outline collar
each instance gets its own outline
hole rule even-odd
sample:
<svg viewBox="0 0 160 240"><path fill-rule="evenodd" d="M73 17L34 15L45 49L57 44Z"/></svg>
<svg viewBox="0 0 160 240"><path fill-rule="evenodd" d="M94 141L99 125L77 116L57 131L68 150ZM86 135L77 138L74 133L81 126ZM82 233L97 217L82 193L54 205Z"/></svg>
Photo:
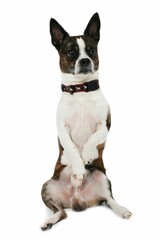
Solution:
<svg viewBox="0 0 160 240"><path fill-rule="evenodd" d="M76 92L87 92L94 91L99 89L99 84L98 79L94 80L91 81L87 82L86 82L82 84L72 85L67 86L63 84L62 83L61 88L62 92L67 92L71 94L75 93Z"/></svg>

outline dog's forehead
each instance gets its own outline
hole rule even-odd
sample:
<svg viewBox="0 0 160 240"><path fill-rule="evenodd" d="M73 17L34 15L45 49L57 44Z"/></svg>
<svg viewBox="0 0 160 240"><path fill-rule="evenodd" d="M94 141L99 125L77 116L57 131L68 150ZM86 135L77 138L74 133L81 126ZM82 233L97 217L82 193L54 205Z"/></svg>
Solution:
<svg viewBox="0 0 160 240"><path fill-rule="evenodd" d="M77 43L77 37L73 36L74 37L69 36L65 41L63 45L64 45L65 48L70 48L71 47L78 46Z"/></svg>
<svg viewBox="0 0 160 240"><path fill-rule="evenodd" d="M79 48L79 46L77 42L78 41L76 40L81 38L81 36L70 36L66 38L62 46L62 50L77 49Z"/></svg>
<svg viewBox="0 0 160 240"><path fill-rule="evenodd" d="M90 37L85 35L82 35L81 37L83 40L86 46L95 47L97 46L97 42L94 41L93 38Z"/></svg>
<svg viewBox="0 0 160 240"><path fill-rule="evenodd" d="M65 41L62 47L63 49L78 48L90 46L95 47L97 45L95 41L92 38L84 36L85 35L81 35L79 36L69 36Z"/></svg>

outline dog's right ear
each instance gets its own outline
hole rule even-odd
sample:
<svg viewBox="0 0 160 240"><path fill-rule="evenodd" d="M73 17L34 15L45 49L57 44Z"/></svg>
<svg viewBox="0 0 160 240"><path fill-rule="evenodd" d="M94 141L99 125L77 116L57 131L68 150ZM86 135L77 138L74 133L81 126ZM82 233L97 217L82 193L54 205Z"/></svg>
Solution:
<svg viewBox="0 0 160 240"><path fill-rule="evenodd" d="M84 35L87 35L93 38L95 42L96 40L97 44L100 38L100 24L101 26L100 21L99 14L97 13L95 13L90 20L84 32Z"/></svg>
<svg viewBox="0 0 160 240"><path fill-rule="evenodd" d="M51 18L50 23L50 31L52 44L54 45L57 50L59 50L65 39L65 38L69 36L69 35L56 20Z"/></svg>

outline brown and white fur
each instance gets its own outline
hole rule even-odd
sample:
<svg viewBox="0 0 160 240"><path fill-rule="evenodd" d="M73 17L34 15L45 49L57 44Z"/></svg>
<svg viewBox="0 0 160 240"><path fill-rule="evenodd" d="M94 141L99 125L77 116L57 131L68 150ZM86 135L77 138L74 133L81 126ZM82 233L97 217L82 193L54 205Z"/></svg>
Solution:
<svg viewBox="0 0 160 240"><path fill-rule="evenodd" d="M57 116L58 140L59 146L59 155L52 178L43 185L42 190L42 198L47 207L53 211L53 216L46 221L42 227L42 230L50 229L52 225L67 217L64 208L71 208L76 211L81 211L87 208L104 203L108 206L121 217L127 219L131 217L131 212L126 208L119 205L113 198L110 182L106 175L106 171L103 163L102 156L106 140L111 123L111 117L110 108L100 89L88 92L77 92L73 94L63 91L58 105ZM59 24L56 20L51 19L50 24L50 31L53 44L58 51L60 58L60 66L62 78L62 82L65 86L80 84L93 80L98 79L98 69L99 63L97 50L97 46L100 35L100 21L98 13L95 13L90 20L84 32L84 35L71 37Z"/></svg>

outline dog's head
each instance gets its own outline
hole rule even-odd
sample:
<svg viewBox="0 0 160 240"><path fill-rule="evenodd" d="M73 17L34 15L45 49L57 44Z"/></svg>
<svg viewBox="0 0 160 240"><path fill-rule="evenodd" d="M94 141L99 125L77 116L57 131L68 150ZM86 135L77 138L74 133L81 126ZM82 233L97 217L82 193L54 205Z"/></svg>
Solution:
<svg viewBox="0 0 160 240"><path fill-rule="evenodd" d="M52 43L58 51L60 58L60 66L63 77L71 80L72 81L76 80L77 81L92 80L98 77L98 69L99 63L97 50L97 46L100 36L100 21L98 13L95 13L90 20L85 30L83 35L77 36L70 36L63 28L55 19L50 19L50 27L51 39Z"/></svg>

